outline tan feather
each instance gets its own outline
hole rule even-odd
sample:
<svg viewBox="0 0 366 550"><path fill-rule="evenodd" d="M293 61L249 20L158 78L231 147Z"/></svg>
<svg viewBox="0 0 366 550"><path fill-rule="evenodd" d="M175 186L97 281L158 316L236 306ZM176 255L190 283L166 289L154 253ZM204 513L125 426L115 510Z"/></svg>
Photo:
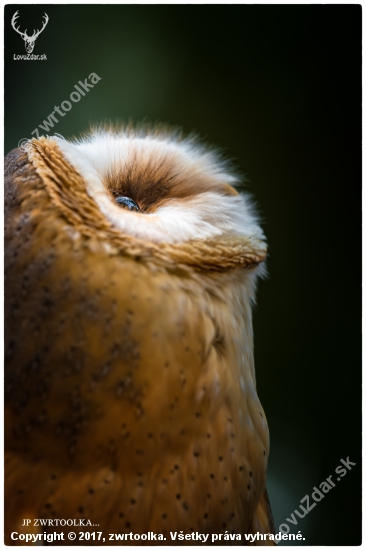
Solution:
<svg viewBox="0 0 366 550"><path fill-rule="evenodd" d="M263 501L270 439L264 413L257 395L254 370L251 310L257 274L256 266L265 259L266 245L259 237L229 233L214 239L197 239L175 243L147 241L120 232L102 212L88 192L85 179L66 159L55 140L42 138L31 142L26 155L18 150L8 154L6 166L6 325L5 516L6 544L11 544L10 532L20 530L21 518L87 518L104 533L162 533L170 545L170 531L212 533L228 531L242 534L259 525L261 529L272 529ZM51 526L41 530L63 532L76 528ZM237 196L228 185L217 193Z"/></svg>

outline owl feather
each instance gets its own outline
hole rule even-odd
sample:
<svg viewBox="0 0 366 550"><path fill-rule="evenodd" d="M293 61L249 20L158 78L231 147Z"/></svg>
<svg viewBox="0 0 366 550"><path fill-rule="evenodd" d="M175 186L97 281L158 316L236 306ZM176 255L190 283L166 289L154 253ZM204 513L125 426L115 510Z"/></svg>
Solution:
<svg viewBox="0 0 366 550"><path fill-rule="evenodd" d="M252 306L258 277L264 273L266 242L249 198L235 189L242 181L218 153L165 128L96 129L80 140L68 141L53 137L29 141L25 151L15 150L7 155L5 171L5 454L5 543L16 544L9 534L31 532L22 525L23 518L50 520L38 533L75 532L75 527L55 525L54 518L90 519L91 525L84 530L112 533L160 533L166 538L158 544L171 544L170 532L182 531L206 534L219 533L272 533L274 528L265 488L269 443L267 420L257 395L253 354ZM68 544L67 536L56 544Z"/></svg>

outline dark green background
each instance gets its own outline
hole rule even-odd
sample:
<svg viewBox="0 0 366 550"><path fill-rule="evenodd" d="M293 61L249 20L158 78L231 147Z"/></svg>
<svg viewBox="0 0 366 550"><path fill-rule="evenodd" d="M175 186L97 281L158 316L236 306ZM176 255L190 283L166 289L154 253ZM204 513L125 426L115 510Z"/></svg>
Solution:
<svg viewBox="0 0 366 550"><path fill-rule="evenodd" d="M7 5L5 9L5 134L6 152L17 146L19 139L26 137L64 100L68 100L75 84L95 71L102 79L53 129L64 136L78 135L92 122L108 119L162 121L196 132L210 142L223 148L249 180L247 187L258 202L269 244L268 279L260 283L254 319L258 391L269 421L271 436L269 490L277 528L297 508L301 499L334 472L343 457L357 464L336 486L291 532L301 531L307 540L301 544L354 545L361 543L361 7L357 5L261 5L157 5L52 5ZM50 16L48 25L36 42L34 54L47 53L47 61L13 61L13 54L25 54L23 39L11 29L10 18L18 8L21 30L39 28L44 11Z"/></svg>

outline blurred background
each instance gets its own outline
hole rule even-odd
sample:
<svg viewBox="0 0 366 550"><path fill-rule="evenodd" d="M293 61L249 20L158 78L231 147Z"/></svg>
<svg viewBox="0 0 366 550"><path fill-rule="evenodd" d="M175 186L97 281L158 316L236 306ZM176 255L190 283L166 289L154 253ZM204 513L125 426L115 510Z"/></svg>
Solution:
<svg viewBox="0 0 366 550"><path fill-rule="evenodd" d="M255 352L258 392L269 421L271 441L268 477L269 492L277 529L299 506L300 500L318 486L332 474L336 485L296 527L287 522L293 534L300 531L306 539L297 545L359 545L361 541L361 5L6 5L5 14L5 153L16 147L21 138L27 138L74 90L74 85L94 72L102 79L50 130L71 138L88 129L90 123L108 120L161 121L181 127L187 133L194 131L205 140L222 148L248 180L246 186L258 203L269 245L268 278L259 284L257 305L254 312ZM20 30L40 28L44 11L50 16L48 25L36 41L34 54L47 54L47 61L15 61L12 56L26 53L23 40L11 27L11 18L18 8ZM338 482L334 470L347 456L356 465Z"/></svg>

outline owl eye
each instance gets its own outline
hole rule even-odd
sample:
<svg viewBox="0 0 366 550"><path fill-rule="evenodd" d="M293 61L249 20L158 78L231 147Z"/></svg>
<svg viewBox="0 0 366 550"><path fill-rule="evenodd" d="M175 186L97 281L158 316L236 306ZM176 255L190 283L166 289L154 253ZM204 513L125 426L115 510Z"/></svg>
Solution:
<svg viewBox="0 0 366 550"><path fill-rule="evenodd" d="M140 207L139 206L135 201L128 197L120 196L118 196L115 200L119 205L127 207L130 211L140 211Z"/></svg>

